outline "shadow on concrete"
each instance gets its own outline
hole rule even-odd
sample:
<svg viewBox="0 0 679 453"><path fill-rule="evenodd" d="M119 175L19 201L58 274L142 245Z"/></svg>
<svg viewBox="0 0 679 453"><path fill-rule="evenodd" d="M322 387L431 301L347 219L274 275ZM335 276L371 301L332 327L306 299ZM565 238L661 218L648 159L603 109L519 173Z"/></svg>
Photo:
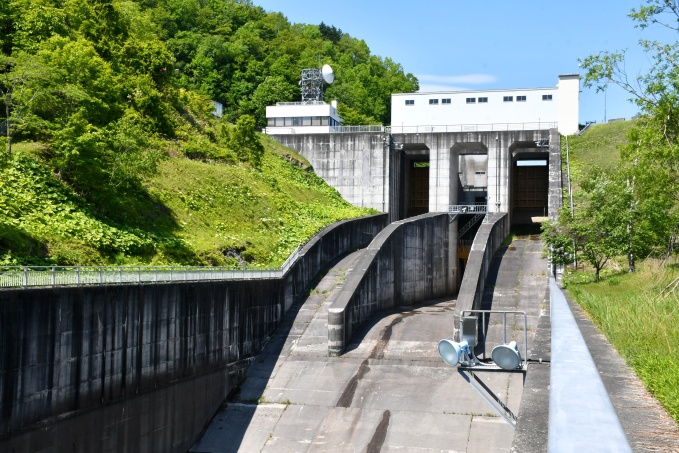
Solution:
<svg viewBox="0 0 679 453"><path fill-rule="evenodd" d="M508 251L508 247L503 246L499 248L494 256L490 266L486 280L480 310L492 310L495 296L495 289L499 281L500 268L503 258ZM490 316L485 316L485 324L483 316L478 333L478 342L473 352L478 356L486 356L486 341L490 324Z"/></svg>
<svg viewBox="0 0 679 453"><path fill-rule="evenodd" d="M448 297L429 300L421 303L398 307L378 312L372 316L365 322L361 326L357 332L353 335L351 340L345 349L343 356L357 349L365 339L368 333L378 324L387 317L394 315L400 315L390 325L400 322L403 318L414 315L416 310L425 307L429 307L442 302L450 301L454 296ZM453 334L454 328L453 324L455 307L439 307L438 312L451 312L451 339Z"/></svg>
<svg viewBox="0 0 679 453"><path fill-rule="evenodd" d="M294 302L262 350L254 357L252 362L245 374L245 378L229 394L212 419L206 423L205 429L194 443L195 448L188 450L195 453L206 451L213 451L209 446L200 444L208 427L224 415L224 410L231 407L238 412L237 423L227 426L229 445L219 445L219 452L239 452L248 428L256 413L269 381L273 375L280 358L285 355L284 350L290 349L292 342L292 337L297 337L297 332L293 332L293 328L300 312L310 297L324 297L320 295L315 295L311 292L327 274L340 262L355 251L349 251L334 260L315 277L301 297Z"/></svg>

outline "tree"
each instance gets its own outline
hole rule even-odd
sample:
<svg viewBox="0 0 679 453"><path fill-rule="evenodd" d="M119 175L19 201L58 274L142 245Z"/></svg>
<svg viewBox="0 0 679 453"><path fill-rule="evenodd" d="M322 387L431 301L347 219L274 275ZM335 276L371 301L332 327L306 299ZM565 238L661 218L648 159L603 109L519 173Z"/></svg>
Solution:
<svg viewBox="0 0 679 453"><path fill-rule="evenodd" d="M15 57L6 57L0 53L0 98L4 106L5 120L2 125L7 139L6 150L9 155L12 151L12 140L15 135L30 125L31 121L40 121L32 110L44 93L51 74L48 68L43 65L38 59L33 58L28 54L22 52Z"/></svg>
<svg viewBox="0 0 679 453"><path fill-rule="evenodd" d="M277 76L269 76L256 88L252 96L248 99L241 100L241 111L252 114L257 120L257 126L262 127L266 126L266 106L275 105L276 102L291 102L299 90L294 86L287 82L283 77Z"/></svg>
<svg viewBox="0 0 679 453"><path fill-rule="evenodd" d="M238 156L243 161L248 161L256 168L260 168L261 164L261 160L264 153L264 148L260 141L255 129L256 124L254 118L249 115L242 115L237 121L235 127L231 130L228 142L230 147Z"/></svg>
<svg viewBox="0 0 679 453"><path fill-rule="evenodd" d="M600 280L600 274L610 259L620 253L623 249L624 231L626 227L626 212L620 209L620 200L615 200L615 195L609 198L611 194L617 193L616 181L609 172L595 167L582 183L582 192L580 200L573 213L563 207L556 222L544 224L542 236L552 253L552 258L556 264L565 264L570 263L575 254L581 254L588 263L594 267L596 283Z"/></svg>
<svg viewBox="0 0 679 453"><path fill-rule="evenodd" d="M322 22L318 27L320 32L323 39L331 41L335 43L339 42L343 35L342 29L338 29L333 26L328 26Z"/></svg>
<svg viewBox="0 0 679 453"><path fill-rule="evenodd" d="M671 252L671 233L679 228L679 220L676 213L676 204L679 199L679 86L679 42L666 44L653 40L641 39L640 45L654 63L647 73L632 77L626 71L624 51L614 52L601 52L583 59L582 65L586 72L583 85L601 90L611 83L618 85L628 92L632 99L640 108L642 115L628 135L629 144L622 149L621 162L614 175L616 191L603 201L608 205L614 205L626 216L624 234L620 234L631 272L635 269L635 257L644 257L662 247ZM648 0L646 4L631 10L629 17L634 21L637 28L660 27L679 32L679 9L675 0Z"/></svg>

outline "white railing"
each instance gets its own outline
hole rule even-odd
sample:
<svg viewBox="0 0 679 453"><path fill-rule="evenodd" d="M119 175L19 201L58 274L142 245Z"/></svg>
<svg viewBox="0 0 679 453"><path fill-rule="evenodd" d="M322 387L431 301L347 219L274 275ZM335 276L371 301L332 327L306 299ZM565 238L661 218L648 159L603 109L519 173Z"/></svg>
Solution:
<svg viewBox="0 0 679 453"><path fill-rule="evenodd" d="M298 102L278 102L277 101L276 106L286 106L305 105L328 105L325 101L313 100L309 100L311 101Z"/></svg>
<svg viewBox="0 0 679 453"><path fill-rule="evenodd" d="M349 133L372 132L384 132L385 128L380 125L358 125L356 126L333 126L329 129L331 133Z"/></svg>
<svg viewBox="0 0 679 453"><path fill-rule="evenodd" d="M503 123L481 124L436 125L406 126L391 126L387 128L387 132L393 134L404 134L427 133L481 132L509 131L526 130L546 130L556 128L559 123L553 122L530 122L526 123Z"/></svg>
<svg viewBox="0 0 679 453"><path fill-rule="evenodd" d="M484 202L484 204L479 204L457 205L449 205L449 214L485 214L487 211L487 206Z"/></svg>

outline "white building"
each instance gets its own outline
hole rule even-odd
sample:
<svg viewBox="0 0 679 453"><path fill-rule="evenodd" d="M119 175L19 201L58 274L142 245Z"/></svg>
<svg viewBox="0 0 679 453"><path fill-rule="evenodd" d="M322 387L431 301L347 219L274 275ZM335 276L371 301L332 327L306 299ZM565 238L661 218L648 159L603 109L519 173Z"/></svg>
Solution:
<svg viewBox="0 0 679 453"><path fill-rule="evenodd" d="M342 121L337 111L337 101L332 101L331 105L322 101L309 101L305 102L285 102L277 103L276 106L267 106L266 110L267 124L266 133L271 135L302 134L315 134L330 133L334 127L341 126Z"/></svg>
<svg viewBox="0 0 679 453"><path fill-rule="evenodd" d="M541 129L557 127L561 134L570 135L578 132L579 88L579 75L575 74L559 75L559 81L555 88L543 88L500 90L456 91L445 92L392 94L392 106L391 111L392 133L447 132L499 130L518 130Z"/></svg>

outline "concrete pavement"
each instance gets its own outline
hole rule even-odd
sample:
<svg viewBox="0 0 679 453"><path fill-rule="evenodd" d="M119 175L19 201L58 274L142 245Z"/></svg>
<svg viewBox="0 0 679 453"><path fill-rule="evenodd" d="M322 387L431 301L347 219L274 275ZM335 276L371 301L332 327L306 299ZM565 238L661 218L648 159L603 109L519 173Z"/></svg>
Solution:
<svg viewBox="0 0 679 453"><path fill-rule="evenodd" d="M348 273L361 255L360 251L344 258L322 279L304 302L292 308L285 321L250 368L240 390L216 416L202 437L192 448L192 452L381 452L396 451L431 452L509 452L515 432L464 380L455 369L447 366L439 358L436 346L441 338L451 337L455 299L439 300L375 316L353 339L346 352L339 358L327 357L327 311ZM517 240L506 250L489 280L484 303L486 308L528 311L530 346L547 292L547 263L541 256L542 247L539 241L525 237ZM485 384L504 401L513 413L518 414L523 387L521 374L479 373ZM491 344L501 338L500 318L490 320L488 339ZM523 352L521 330L511 329L510 336L516 336Z"/></svg>

